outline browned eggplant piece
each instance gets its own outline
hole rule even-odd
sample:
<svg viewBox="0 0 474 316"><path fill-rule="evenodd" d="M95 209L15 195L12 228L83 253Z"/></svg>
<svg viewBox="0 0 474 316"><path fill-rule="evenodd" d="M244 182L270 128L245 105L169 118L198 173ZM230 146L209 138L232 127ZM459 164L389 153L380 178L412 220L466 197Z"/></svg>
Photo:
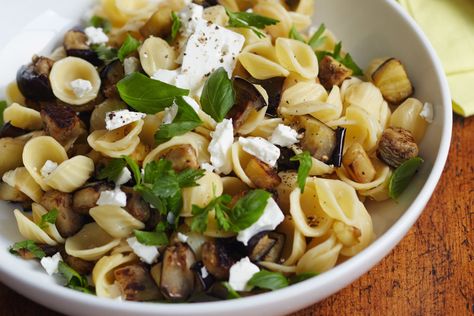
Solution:
<svg viewBox="0 0 474 316"><path fill-rule="evenodd" d="M143 264L132 264L114 270L115 279L121 291L124 298L129 301L150 301L157 300L161 297L160 292L149 271Z"/></svg>
<svg viewBox="0 0 474 316"><path fill-rule="evenodd" d="M402 128L390 127L384 131L379 142L377 150L377 156L391 167L397 168L406 161L410 159L418 156L419 150L413 136L410 131Z"/></svg>
<svg viewBox="0 0 474 316"><path fill-rule="evenodd" d="M249 258L253 261L265 261L276 262L280 259L281 255L285 242L285 235L280 233L274 232L263 232L254 236L250 239L247 247L249 254Z"/></svg>
<svg viewBox="0 0 474 316"><path fill-rule="evenodd" d="M39 244L35 243L45 254L45 256L52 256L61 250L59 246L52 246L45 244ZM19 256L23 259L26 260L30 260L37 259L37 257L31 252L27 249L23 248L25 249L20 249L17 251L12 251L11 249L11 252Z"/></svg>
<svg viewBox="0 0 474 316"><path fill-rule="evenodd" d="M62 257L66 264L67 264L73 269L82 275L87 275L91 273L95 265L95 262L91 261L86 261L80 258L72 256L67 254L63 247L60 252Z"/></svg>
<svg viewBox="0 0 474 316"><path fill-rule="evenodd" d="M219 4L217 0L194 0L193 2L196 4L203 6L205 8L206 8L218 5Z"/></svg>
<svg viewBox="0 0 474 316"><path fill-rule="evenodd" d="M231 267L236 261L233 259L223 243L217 240L205 242L202 248L202 260L204 265L209 272L210 273L219 280L227 280L229 276L229 271Z"/></svg>
<svg viewBox="0 0 474 316"><path fill-rule="evenodd" d="M48 210L58 209L58 216L56 220L56 225L58 230L62 237L69 237L77 233L81 229L84 224L84 218L80 215L76 213L72 210L72 194L65 193L54 190L50 190L45 193L41 199L40 204Z"/></svg>
<svg viewBox="0 0 474 316"><path fill-rule="evenodd" d="M390 58L379 65L377 69L370 75L373 82L380 90L384 98L389 102L393 104L400 104L413 94L414 89L404 66L398 59Z"/></svg>
<svg viewBox="0 0 474 316"><path fill-rule="evenodd" d="M340 127L338 127L335 132L336 132L336 147L334 151L331 159L328 163L333 165L336 167L340 167L342 164L343 155L344 151L344 147L346 132L346 128Z"/></svg>
<svg viewBox="0 0 474 316"><path fill-rule="evenodd" d="M257 158L252 157L245 168L245 172L246 174L257 188L261 188L263 189L270 190L275 188L281 183L281 179L278 175L277 170L271 167Z"/></svg>
<svg viewBox="0 0 474 316"><path fill-rule="evenodd" d="M236 131L244 124L248 117L253 111L257 111L266 106L266 102L264 98L258 90L253 84L246 80L242 78L236 77L233 81L233 85L236 96L236 104L232 108L226 118L232 118L234 128Z"/></svg>
<svg viewBox="0 0 474 316"><path fill-rule="evenodd" d="M202 261L198 261L192 266L192 270L193 270L200 284L202 290L205 291L209 289L215 281L215 277L213 275L208 272Z"/></svg>
<svg viewBox="0 0 474 316"><path fill-rule="evenodd" d="M73 29L67 32L64 37L63 45L66 52L67 56L71 56L80 58L85 60L91 63L96 66L100 66L104 63L98 56L96 52L92 50L88 43L87 45L88 38L86 34L82 31Z"/></svg>
<svg viewBox="0 0 474 316"><path fill-rule="evenodd" d="M168 6L164 6L164 7L154 13L145 24L139 31L142 36L146 38L153 36L164 38L168 37L171 33L172 23L173 23L172 18L172 12L173 12L172 8Z"/></svg>
<svg viewBox="0 0 474 316"><path fill-rule="evenodd" d="M331 90L335 86L340 86L345 79L349 78L353 74L352 70L348 68L334 58L330 56L325 56L319 63L319 73L318 77L320 81L326 90Z"/></svg>
<svg viewBox="0 0 474 316"><path fill-rule="evenodd" d="M296 155L292 149L290 148L277 146L280 150L280 156L277 162L277 166L278 170L279 171L298 170L299 165L297 161L291 161L290 159Z"/></svg>
<svg viewBox="0 0 474 316"><path fill-rule="evenodd" d="M274 77L264 80L259 80L252 78L248 79L251 83L261 85L267 92L269 97L268 102L268 108L266 114L272 117L278 117L278 107L280 103L283 91L283 87L286 77Z"/></svg>
<svg viewBox="0 0 474 316"><path fill-rule="evenodd" d="M194 272L190 268L195 264L196 260L195 255L189 246L183 243L177 243L167 247L163 255L162 270L160 285L161 293L168 299L174 301L187 300L194 290L195 280Z"/></svg>
<svg viewBox="0 0 474 316"><path fill-rule="evenodd" d="M98 199L99 199L101 192L112 189L112 186L105 183L98 183L88 186L77 191L73 195L73 208L74 212L84 215L88 215L91 208L95 207Z"/></svg>
<svg viewBox="0 0 474 316"><path fill-rule="evenodd" d="M119 60L115 60L115 61L109 64L101 71L100 75L102 83L102 87L101 88L104 95L108 98L119 98L119 94L116 85L119 81L125 77L124 69L122 64Z"/></svg>
<svg viewBox="0 0 474 316"><path fill-rule="evenodd" d="M318 120L309 116L300 116L298 125L305 129L304 136L300 143L303 149L309 151L313 157L325 163L329 163L336 148L337 142L336 132L325 124Z"/></svg>
<svg viewBox="0 0 474 316"><path fill-rule="evenodd" d="M13 126L10 122L6 122L0 129L0 138L4 138L9 137L13 138L27 134L29 131Z"/></svg>
<svg viewBox="0 0 474 316"><path fill-rule="evenodd" d="M146 222L149 220L151 212L149 204L144 201L140 194L134 191L133 188L127 187L122 187L122 191L126 193L127 197L127 202L126 209L131 215L137 219L142 222Z"/></svg>
<svg viewBox="0 0 474 316"><path fill-rule="evenodd" d="M57 140L62 145L69 148L77 139L81 135L85 133L86 131L81 121L75 111L71 107L63 105L57 105L51 104L43 107L41 114L46 133Z"/></svg>
<svg viewBox="0 0 474 316"><path fill-rule="evenodd" d="M174 146L166 150L160 157L161 158L171 161L173 169L178 172L180 172L186 169L199 169L199 164L196 150L192 146L188 144L183 144L185 145L180 145Z"/></svg>
<svg viewBox="0 0 474 316"><path fill-rule="evenodd" d="M343 162L345 169L351 178L355 181L359 183L368 183L372 181L375 177L376 171L370 159L361 144L355 143L350 146L344 155Z"/></svg>
<svg viewBox="0 0 474 316"><path fill-rule="evenodd" d="M49 74L54 63L54 61L46 57L34 56L31 63L23 66L18 70L16 78L17 84L20 91L25 98L37 101L47 101L55 99L49 80Z"/></svg>

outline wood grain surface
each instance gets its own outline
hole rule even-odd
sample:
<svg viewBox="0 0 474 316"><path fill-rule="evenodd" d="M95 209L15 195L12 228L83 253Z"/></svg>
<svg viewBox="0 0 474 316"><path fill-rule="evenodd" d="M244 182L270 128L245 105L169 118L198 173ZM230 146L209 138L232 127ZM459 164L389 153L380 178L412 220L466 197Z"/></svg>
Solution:
<svg viewBox="0 0 474 316"><path fill-rule="evenodd" d="M294 314L293 316L322 315L474 315L474 155L474 118L466 119L455 116L452 143L449 159L442 178L432 198L420 219L403 240L383 261L356 282L325 300ZM4 285L0 285L0 316L59 315L13 292Z"/></svg>

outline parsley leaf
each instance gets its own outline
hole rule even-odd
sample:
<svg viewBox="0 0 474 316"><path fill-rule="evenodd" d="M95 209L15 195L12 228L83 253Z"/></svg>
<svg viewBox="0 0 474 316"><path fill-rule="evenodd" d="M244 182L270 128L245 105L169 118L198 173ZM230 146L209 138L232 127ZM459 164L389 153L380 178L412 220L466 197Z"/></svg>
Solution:
<svg viewBox="0 0 474 316"><path fill-rule="evenodd" d="M187 96L190 90L181 89L176 87L148 77L140 73L136 72L128 76L118 82L117 86L121 99L125 101L130 106L137 111L149 114L155 114L172 105L177 96Z"/></svg>
<svg viewBox="0 0 474 316"><path fill-rule="evenodd" d="M38 247L34 241L30 240L26 240L24 241L18 242L11 246L9 250L10 253L17 255L22 251L27 251L32 254L37 258L40 259L46 256L45 252L39 247Z"/></svg>
<svg viewBox="0 0 474 316"><path fill-rule="evenodd" d="M300 41L304 43L306 43L305 39L303 37L297 30L295 27L296 26L292 26L289 33L289 38L294 39Z"/></svg>
<svg viewBox="0 0 474 316"><path fill-rule="evenodd" d="M122 158L131 170L133 174L135 182L138 184L141 183L141 179L142 177L140 168L137 162L130 157L128 156L122 156Z"/></svg>
<svg viewBox="0 0 474 316"><path fill-rule="evenodd" d="M232 82L229 78L227 71L221 67L212 73L206 82L200 99L203 111L208 114L218 122L222 121L235 103L235 93Z"/></svg>
<svg viewBox="0 0 474 316"><path fill-rule="evenodd" d="M134 234L137 239L141 244L149 246L160 246L167 245L168 243L168 237L165 232L161 231L157 231L151 232L135 230Z"/></svg>
<svg viewBox="0 0 474 316"><path fill-rule="evenodd" d="M126 161L123 159L115 158L117 159L112 159L105 167L99 170L97 177L98 180L102 180L106 179L111 182L115 182L121 173L123 169L126 165Z"/></svg>
<svg viewBox="0 0 474 316"><path fill-rule="evenodd" d="M3 115L4 110L7 108L7 102L3 100L4 101L0 101L0 126L4 124Z"/></svg>
<svg viewBox="0 0 474 316"><path fill-rule="evenodd" d="M41 219L38 225L41 229L44 229L48 227L48 224L55 224L59 212L58 211L56 208L53 208L52 210L45 214L41 216Z"/></svg>
<svg viewBox="0 0 474 316"><path fill-rule="evenodd" d="M193 220L191 224L191 230L202 233L207 229L208 219L208 213L215 209L215 215L217 220L218 228L224 231L229 231L231 227L230 218L229 220L228 214L230 210L227 206L233 198L228 195L222 195L222 196L214 198L207 206L202 208L196 205L192 205L192 213L194 216Z"/></svg>
<svg viewBox="0 0 474 316"><path fill-rule="evenodd" d="M347 67L352 70L352 71L355 76L359 76L363 75L363 71L355 62L352 57L349 53L345 54L345 57L341 56L342 45L342 41L336 44L336 45L333 52L332 53L327 51L317 51L316 53L319 61L323 59L326 56L330 56Z"/></svg>
<svg viewBox="0 0 474 316"><path fill-rule="evenodd" d="M109 33L111 31L112 25L108 20L102 17L95 15L93 16L92 16L89 22L89 25L98 28L102 28L105 33Z"/></svg>
<svg viewBox="0 0 474 316"><path fill-rule="evenodd" d="M255 273L252 277L247 283L250 286L254 286L263 289L275 290L283 288L289 286L289 281L283 274L275 272L265 271L267 270L262 270L259 272Z"/></svg>
<svg viewBox="0 0 474 316"><path fill-rule="evenodd" d="M297 178L298 185L301 190L301 192L304 192L304 190L306 183L306 179L308 176L312 166L312 158L309 152L306 151L302 153L295 156L290 159L290 161L299 161L298 175Z"/></svg>
<svg viewBox="0 0 474 316"><path fill-rule="evenodd" d="M177 97L175 100L175 104L178 106L178 110L177 114L172 123L163 125L161 126L155 135L155 139L158 145L169 140L173 137L182 135L188 132L193 130L202 124L201 120L194 109L181 97Z"/></svg>
<svg viewBox="0 0 474 316"><path fill-rule="evenodd" d="M312 36L308 42L308 46L309 45L314 49L318 48L325 40L326 38L325 36L321 36L325 33L326 28L324 24L321 24L314 34Z"/></svg>
<svg viewBox="0 0 474 316"><path fill-rule="evenodd" d="M117 53L118 58L123 64L124 59L129 55L138 49L138 48L141 44L141 42L136 39L129 34L127 34L127 37Z"/></svg>
<svg viewBox="0 0 474 316"><path fill-rule="evenodd" d="M187 169L177 174L177 179L179 184L181 188L191 187L198 186L197 181L198 180L204 176L205 172L205 170L199 169Z"/></svg>
<svg viewBox="0 0 474 316"><path fill-rule="evenodd" d="M267 26L272 25L279 23L279 21L271 18L248 12L232 12L227 9L226 8L226 12L229 18L229 27L237 27L248 28L252 30L259 38L265 37L265 34L259 31L259 29L263 29Z"/></svg>
<svg viewBox="0 0 474 316"><path fill-rule="evenodd" d="M73 269L63 261L59 261L58 268L59 273L63 275L66 280L66 286L72 289L86 293L93 294L93 292L91 291L86 278Z"/></svg>
<svg viewBox="0 0 474 316"><path fill-rule="evenodd" d="M254 223L261 217L266 206L268 199L272 196L269 192L259 189L248 192L243 198L238 200L229 215L230 219L232 223L232 231L238 232L245 229L249 227Z"/></svg>
<svg viewBox="0 0 474 316"><path fill-rule="evenodd" d="M424 161L419 157L415 157L405 162L396 169L392 175L390 179L389 186L389 194L390 198L395 199L399 197L408 186L413 177L417 171Z"/></svg>
<svg viewBox="0 0 474 316"><path fill-rule="evenodd" d="M117 59L117 50L116 48L108 47L104 44L93 44L95 45L91 45L91 49L96 53L99 59L103 61L107 64Z"/></svg>
<svg viewBox="0 0 474 316"><path fill-rule="evenodd" d="M177 36L182 24L181 21L176 13L173 11L171 14L172 21L172 25L170 37L169 41L171 42L174 41Z"/></svg>

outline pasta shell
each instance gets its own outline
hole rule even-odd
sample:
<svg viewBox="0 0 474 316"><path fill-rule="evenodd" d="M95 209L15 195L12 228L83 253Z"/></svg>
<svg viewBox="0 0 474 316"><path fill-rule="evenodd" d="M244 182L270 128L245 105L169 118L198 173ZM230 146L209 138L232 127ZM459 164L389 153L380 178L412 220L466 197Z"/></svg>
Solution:
<svg viewBox="0 0 474 316"><path fill-rule="evenodd" d="M391 117L389 125L392 127L398 127L403 128L411 132L417 143L418 143L422 140L426 130L428 123L420 114L423 109L423 104L418 100L414 98L409 98L398 107L393 113Z"/></svg>
<svg viewBox="0 0 474 316"><path fill-rule="evenodd" d="M19 89L16 81L14 81L7 85L5 92L5 97L8 105L15 103L21 104L25 104L25 98L22 94Z"/></svg>
<svg viewBox="0 0 474 316"><path fill-rule="evenodd" d="M46 226L43 230L54 240L58 243L64 244L65 240L60 234L55 224L47 223L45 223L45 227ZM48 213L48 212L44 207L37 203L33 203L32 205L32 209L33 221L37 224L41 222L41 220L42 216Z"/></svg>
<svg viewBox="0 0 474 316"><path fill-rule="evenodd" d="M268 26L264 29L274 38L287 37L289 33L292 26L292 20L287 10L279 3L275 1L269 0L262 0L252 9L255 13L263 16L275 19L280 22L275 25Z"/></svg>
<svg viewBox="0 0 474 316"><path fill-rule="evenodd" d="M284 261L283 265L288 266L294 266L301 257L305 252L306 248L306 240L303 234L297 229L293 220L290 216L286 216L284 221L278 226L277 230L282 233L286 235L285 244L282 253L282 258L286 261Z"/></svg>
<svg viewBox="0 0 474 316"><path fill-rule="evenodd" d="M94 163L92 159L84 156L76 156L63 162L46 178L44 180L47 185L58 191L69 193L74 191L83 186L91 176L94 171Z"/></svg>
<svg viewBox="0 0 474 316"><path fill-rule="evenodd" d="M268 106L264 107L258 111L254 110L250 113L248 117L242 126L238 129L238 134L243 135L248 135L257 129L262 124L265 119L265 115L268 108Z"/></svg>
<svg viewBox="0 0 474 316"><path fill-rule="evenodd" d="M119 100L113 99L107 99L107 100L95 107L91 115L90 122L90 127L91 131L101 130L105 130L106 126L105 120L106 116L106 113L119 110L126 109L127 105L123 102Z"/></svg>
<svg viewBox="0 0 474 316"><path fill-rule="evenodd" d="M336 263L339 256L340 251L342 248L342 244L338 243L334 235L331 235L327 240L312 248L305 253L298 262L296 269L296 274L309 273L321 273L326 271L334 267Z"/></svg>
<svg viewBox="0 0 474 316"><path fill-rule="evenodd" d="M294 26L298 31L302 31L306 29L311 26L312 22L311 19L311 15L304 12L289 12L289 15Z"/></svg>
<svg viewBox="0 0 474 316"><path fill-rule="evenodd" d="M54 240L44 231L31 220L27 217L19 210L15 208L14 215L17 222L19 232L25 239L30 240L42 244L47 244L52 246L57 245L57 242Z"/></svg>
<svg viewBox="0 0 474 316"><path fill-rule="evenodd" d="M158 37L151 37L145 40L145 41L139 50L140 60L142 67L147 74L151 77L160 69L165 69L170 70L174 69L178 66L175 62L177 56L175 50L164 40Z"/></svg>
<svg viewBox="0 0 474 316"><path fill-rule="evenodd" d="M188 217L192 216L192 206L196 205L199 207L204 207L208 205L216 196L221 196L223 191L223 186L222 181L220 177L214 173L210 172L206 172L203 177L198 180L197 181L198 186L196 186L182 189L183 203L183 207L179 216Z"/></svg>
<svg viewBox="0 0 474 316"><path fill-rule="evenodd" d="M380 121L381 108L384 101L383 97L380 91L376 86L369 82L361 82L363 83L354 84L349 87L345 93L344 98L344 103L346 107L353 105L357 106L364 109L370 114L377 120Z"/></svg>
<svg viewBox="0 0 474 316"><path fill-rule="evenodd" d="M121 293L114 283L115 281L113 271L118 267L137 260L137 257L133 253L126 255L119 253L109 256L105 256L101 258L96 264L92 272L92 279L95 287L96 295L99 297L109 298L113 298L121 296Z"/></svg>
<svg viewBox="0 0 474 316"><path fill-rule="evenodd" d="M249 187L242 181L239 178L235 177L223 177L221 178L223 189L223 194L228 194L226 195L234 196L249 190Z"/></svg>
<svg viewBox="0 0 474 316"><path fill-rule="evenodd" d="M42 128L42 121L40 113L38 111L22 106L17 103L13 103L13 104L6 108L3 113L3 118L5 122L10 122L13 126L24 129L29 130L38 130Z"/></svg>
<svg viewBox="0 0 474 316"><path fill-rule="evenodd" d="M4 137L6 138L0 138L0 152L2 153L2 157L0 160L0 176L3 176L4 173L8 171L16 168L22 166L22 154L26 141L22 139L18 138L10 138Z"/></svg>
<svg viewBox="0 0 474 316"><path fill-rule="evenodd" d="M310 79L318 77L319 67L318 60L311 47L306 44L296 40L284 38L277 38L275 46L277 57L280 64L288 70L300 74L302 77Z"/></svg>
<svg viewBox="0 0 474 316"><path fill-rule="evenodd" d="M25 167L19 167L19 168L7 172L3 175L2 180L10 186L18 190L26 195L34 201L38 202L42 199L43 192L38 184L30 174Z"/></svg>
<svg viewBox="0 0 474 316"><path fill-rule="evenodd" d="M142 229L146 226L138 220L125 210L118 206L112 205L103 205L92 208L89 212L90 216L94 219L99 226L110 235L117 238L124 238L130 236L134 230L138 229Z"/></svg>

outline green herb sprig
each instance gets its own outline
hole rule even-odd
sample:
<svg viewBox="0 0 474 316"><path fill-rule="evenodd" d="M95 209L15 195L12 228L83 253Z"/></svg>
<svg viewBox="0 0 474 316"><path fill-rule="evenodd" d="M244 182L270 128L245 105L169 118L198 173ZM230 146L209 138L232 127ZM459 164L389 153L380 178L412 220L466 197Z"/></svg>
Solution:
<svg viewBox="0 0 474 316"><path fill-rule="evenodd" d="M312 158L309 152L305 151L305 152L299 154L291 158L290 157L290 161L298 161L299 163L298 173L297 178L298 185L302 193L304 190L306 184L306 180L312 167Z"/></svg>
<svg viewBox="0 0 474 316"><path fill-rule="evenodd" d="M259 30L263 30L266 26L275 25L280 22L278 20L263 16L254 13L246 12L232 12L227 9L226 8L226 12L229 18L229 27L238 27L251 29L259 38L265 37L265 34Z"/></svg>
<svg viewBox="0 0 474 316"><path fill-rule="evenodd" d="M393 199L397 199L403 192L408 186L415 174L418 170L424 161L419 157L415 157L405 162L396 169L393 173L390 179L389 186L389 196Z"/></svg>

